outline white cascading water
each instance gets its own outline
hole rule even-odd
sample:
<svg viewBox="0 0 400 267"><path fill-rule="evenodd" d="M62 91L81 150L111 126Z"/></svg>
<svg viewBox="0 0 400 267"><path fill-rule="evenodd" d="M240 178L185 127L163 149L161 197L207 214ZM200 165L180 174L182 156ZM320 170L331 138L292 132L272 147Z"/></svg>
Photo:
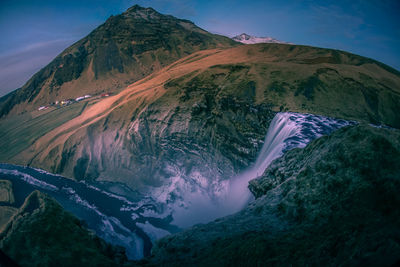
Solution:
<svg viewBox="0 0 400 267"><path fill-rule="evenodd" d="M250 180L254 179L262 175L273 160L283 155L284 152L297 147L305 147L311 141L323 135L329 134L335 130L348 125L354 124L354 122L341 120L320 116L308 114L292 113L287 112L285 113L278 113L273 119L270 125L265 138L264 144L260 152L254 165L249 169L241 173L230 181L229 185L228 194L224 200L223 209L223 215L234 213L242 209L253 197L247 186Z"/></svg>
<svg viewBox="0 0 400 267"><path fill-rule="evenodd" d="M204 223L220 217L235 213L241 210L253 197L248 188L248 182L262 175L273 160L283 155L284 152L297 147L304 147L311 141L323 135L327 135L337 129L347 125L354 124L354 122L308 114L292 113L287 112L285 113L278 113L272 120L266 135L263 146L254 165L248 169L242 172L228 181L220 181L221 187L225 187L225 194L216 196L213 192L202 192L190 193L184 196L185 202L190 204L186 208L178 207L173 207L174 224L184 228L188 227L196 223Z"/></svg>
<svg viewBox="0 0 400 267"><path fill-rule="evenodd" d="M241 173L230 181L229 186L228 193L225 199L224 198L223 211L224 215L232 213L242 209L252 198L252 195L247 187L250 180L254 179L262 175L271 162L282 155L285 147L285 140L297 134L301 129L301 125L296 124L295 122L289 119L293 115L290 113L280 113L275 116L270 125L262 148L258 156L255 164L249 169Z"/></svg>

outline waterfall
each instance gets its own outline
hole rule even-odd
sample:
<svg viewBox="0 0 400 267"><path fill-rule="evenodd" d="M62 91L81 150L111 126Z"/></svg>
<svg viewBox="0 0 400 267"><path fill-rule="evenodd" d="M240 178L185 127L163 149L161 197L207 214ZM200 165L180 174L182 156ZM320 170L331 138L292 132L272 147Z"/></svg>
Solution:
<svg viewBox="0 0 400 267"><path fill-rule="evenodd" d="M285 112L287 113L277 113L270 125L265 138L263 146L254 165L249 168L230 180L227 194L221 205L223 215L231 214L242 209L253 197L247 186L249 181L262 175L273 160L283 155L284 152L297 147L305 147L311 141L323 135L329 134L333 131L339 128L347 125L354 124L354 122L335 119L316 115L293 113Z"/></svg>
<svg viewBox="0 0 400 267"><path fill-rule="evenodd" d="M229 180L220 181L220 188L225 188L225 194L219 195L216 199L209 196L216 195L215 192L187 192L183 197L188 205L187 207L176 206L172 208L174 221L172 223L184 228L188 227L196 223L206 223L216 218L225 216L239 211L244 208L253 197L248 188L248 182L262 175L273 160L283 155L287 151L299 147L304 147L311 141L323 135L329 134L335 130L344 126L354 124L355 122L308 114L286 112L284 113L277 113L271 122L266 135L263 146L258 155L255 163L250 167Z"/></svg>
<svg viewBox="0 0 400 267"><path fill-rule="evenodd" d="M282 155L285 145L284 141L288 138L293 136L300 130L300 126L288 118L292 115L289 113L278 113L273 119L270 125L261 150L254 165L249 169L241 173L230 181L227 195L224 201L224 213L229 214L242 209L245 204L253 198L247 187L249 181L262 175L265 170L273 160Z"/></svg>

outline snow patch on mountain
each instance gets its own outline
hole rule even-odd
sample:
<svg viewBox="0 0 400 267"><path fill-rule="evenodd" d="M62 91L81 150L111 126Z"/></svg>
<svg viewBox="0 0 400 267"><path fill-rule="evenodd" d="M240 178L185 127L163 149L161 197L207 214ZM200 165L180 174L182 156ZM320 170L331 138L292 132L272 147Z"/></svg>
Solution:
<svg viewBox="0 0 400 267"><path fill-rule="evenodd" d="M246 44L266 43L275 43L288 44L292 44L287 42L281 41L271 37L259 37L251 36L245 33L240 34L232 38L235 41L240 42Z"/></svg>

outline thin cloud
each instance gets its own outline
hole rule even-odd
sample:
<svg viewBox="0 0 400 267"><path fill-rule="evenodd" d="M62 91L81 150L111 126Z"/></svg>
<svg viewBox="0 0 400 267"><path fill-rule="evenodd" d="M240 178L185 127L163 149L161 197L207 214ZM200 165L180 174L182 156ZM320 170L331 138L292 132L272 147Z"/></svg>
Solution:
<svg viewBox="0 0 400 267"><path fill-rule="evenodd" d="M57 40L41 42L29 45L23 49L9 51L0 55L0 97L20 87L34 74L46 65L56 56L71 44L74 41L70 39L60 39L62 40Z"/></svg>
<svg viewBox="0 0 400 267"><path fill-rule="evenodd" d="M335 36L342 35L348 38L354 39L358 36L362 26L366 26L365 22L363 18L356 15L349 14L344 10L337 6L323 6L313 5L314 14L315 26L312 31L313 33L323 35L328 35Z"/></svg>

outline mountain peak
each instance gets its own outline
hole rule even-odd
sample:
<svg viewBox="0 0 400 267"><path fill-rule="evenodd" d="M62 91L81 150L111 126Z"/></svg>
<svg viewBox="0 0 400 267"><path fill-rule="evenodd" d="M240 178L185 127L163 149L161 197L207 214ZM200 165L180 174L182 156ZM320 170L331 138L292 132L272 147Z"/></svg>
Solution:
<svg viewBox="0 0 400 267"><path fill-rule="evenodd" d="M150 10L155 11L154 9L150 7L148 8L143 7L137 4L136 4L131 7L127 9L125 13L134 12L147 10L150 11Z"/></svg>
<svg viewBox="0 0 400 267"><path fill-rule="evenodd" d="M271 37L258 37L249 35L245 33L240 34L232 38L235 41L246 44L266 43L277 43L290 44L287 42L281 41Z"/></svg>
<svg viewBox="0 0 400 267"><path fill-rule="evenodd" d="M246 40L251 39L249 38L253 37L245 33L243 33L239 35L234 37L235 38L240 38Z"/></svg>
<svg viewBox="0 0 400 267"><path fill-rule="evenodd" d="M127 9L122 15L126 16L127 17L132 17L136 19L143 19L147 20L152 19L159 18L161 14L157 12L157 11L150 7L146 8L138 5L137 4Z"/></svg>

